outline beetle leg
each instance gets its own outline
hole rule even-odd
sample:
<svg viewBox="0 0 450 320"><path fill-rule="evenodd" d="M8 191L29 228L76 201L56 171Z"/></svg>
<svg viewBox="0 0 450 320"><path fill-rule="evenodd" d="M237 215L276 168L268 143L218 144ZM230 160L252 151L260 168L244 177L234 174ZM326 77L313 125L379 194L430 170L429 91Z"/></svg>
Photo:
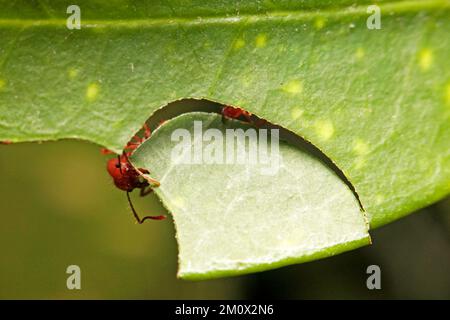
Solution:
<svg viewBox="0 0 450 320"><path fill-rule="evenodd" d="M126 192L128 201L133 214L137 222L137 223L142 224L145 220L149 219L154 220L162 220L166 218L166 216L165 215L153 216L146 216L141 219L138 215L133 205L128 191Z"/></svg>
<svg viewBox="0 0 450 320"><path fill-rule="evenodd" d="M133 151L134 150L141 144L139 143L131 142L129 143L128 143L126 147L123 149L126 150Z"/></svg>
<svg viewBox="0 0 450 320"><path fill-rule="evenodd" d="M133 142L129 142L129 144L138 144L142 143L142 139L138 136L136 135L131 138L135 141Z"/></svg>
<svg viewBox="0 0 450 320"><path fill-rule="evenodd" d="M143 127L144 133L144 139L146 139L150 138L151 134L151 131L148 125L147 124L146 122Z"/></svg>
<svg viewBox="0 0 450 320"><path fill-rule="evenodd" d="M153 192L153 189L150 187L147 188L147 186L144 186L140 188L140 196L142 197L147 195Z"/></svg>
<svg viewBox="0 0 450 320"><path fill-rule="evenodd" d="M101 153L104 155L114 154L114 152L106 148L101 148Z"/></svg>

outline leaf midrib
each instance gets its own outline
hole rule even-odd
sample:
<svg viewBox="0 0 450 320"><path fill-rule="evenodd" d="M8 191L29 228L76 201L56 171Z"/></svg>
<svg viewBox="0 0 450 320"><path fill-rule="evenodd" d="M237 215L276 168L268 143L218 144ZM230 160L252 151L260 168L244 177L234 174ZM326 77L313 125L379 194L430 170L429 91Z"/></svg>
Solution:
<svg viewBox="0 0 450 320"><path fill-rule="evenodd" d="M367 10L368 5L361 5L329 10L303 10L281 11L268 11L263 13L213 16L191 17L152 18L146 19L138 19L82 20L82 28L109 28L113 29L128 28L147 28L168 26L193 26L216 25L224 25L244 23L255 23L271 21L305 21L312 20L319 17L331 19L349 16L355 16L368 15ZM432 0L428 1L418 0L413 0L409 1L400 1L378 4L381 9L381 13L397 14L408 12L416 12L427 9L446 9L450 8L450 1L446 0ZM59 19L51 18L49 19L0 19L0 27L43 27L50 26L59 27L66 26L67 19Z"/></svg>

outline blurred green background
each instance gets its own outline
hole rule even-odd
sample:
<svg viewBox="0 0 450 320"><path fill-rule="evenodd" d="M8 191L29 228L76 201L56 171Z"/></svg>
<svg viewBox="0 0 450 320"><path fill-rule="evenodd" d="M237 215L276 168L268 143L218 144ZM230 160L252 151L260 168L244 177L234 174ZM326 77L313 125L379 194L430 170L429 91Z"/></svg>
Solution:
<svg viewBox="0 0 450 320"><path fill-rule="evenodd" d="M26 143L14 145L0 145L0 215L0 299L28 298L37 299L95 299L229 299L262 298L312 299L317 298L427 298L450 299L450 202L449 198L392 224L371 232L374 245L327 259L256 274L210 281L192 282L176 279L177 251L172 220L146 222L143 226L135 224L126 200L125 193L115 188L105 169L107 158L100 154L98 146L83 141L60 141L41 144ZM154 195L143 198L135 196L135 205L141 214L160 214L165 212ZM380 265L382 273L382 290L369 291L366 287L366 267L372 264ZM72 264L80 265L82 274L82 290L67 290L66 285L66 267Z"/></svg>

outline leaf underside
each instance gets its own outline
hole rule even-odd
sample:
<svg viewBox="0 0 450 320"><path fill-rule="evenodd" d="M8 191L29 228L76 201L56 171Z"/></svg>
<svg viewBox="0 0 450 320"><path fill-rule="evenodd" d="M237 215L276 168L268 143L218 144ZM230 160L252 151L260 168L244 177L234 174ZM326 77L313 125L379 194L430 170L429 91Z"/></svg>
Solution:
<svg viewBox="0 0 450 320"><path fill-rule="evenodd" d="M213 163L206 163L208 155L216 155L231 141L226 138L226 129L248 129L252 127L239 121L230 120L223 124L220 115L204 113L189 113L170 120L162 126L133 154L131 161L138 167L151 169L151 175L162 183L155 191L175 219L179 252L179 276L186 279L205 279L265 270L289 264L303 262L328 256L359 247L370 242L365 219L352 192L331 169L306 152L282 142L279 147L279 155L269 148L268 157L271 161L250 163L248 159L252 144L259 147L260 139L256 136L249 136L245 149L238 147L237 138L233 136L234 161L226 165L224 156ZM172 155L180 141L173 141L172 134L178 129L186 129L192 137L188 143L188 148ZM203 141L203 134L209 129L218 129L222 139L214 138L208 142ZM202 163L190 164L188 159L193 160L194 150L203 156ZM194 135L194 121L201 121L202 129L199 135ZM235 161L242 155L248 160L239 164Z"/></svg>
<svg viewBox="0 0 450 320"><path fill-rule="evenodd" d="M449 42L450 18L448 1L378 1L382 15L382 30L369 30L366 26L368 1L267 1L255 3L238 1L169 1L133 1L109 3L105 1L77 1L82 13L82 30L66 29L66 1L10 1L0 0L0 139L14 142L76 138L92 141L119 152L129 139L156 110L172 101L184 98L203 98L241 107L310 141L327 155L344 172L355 188L368 214L372 227L381 226L445 196L450 193L450 91Z"/></svg>

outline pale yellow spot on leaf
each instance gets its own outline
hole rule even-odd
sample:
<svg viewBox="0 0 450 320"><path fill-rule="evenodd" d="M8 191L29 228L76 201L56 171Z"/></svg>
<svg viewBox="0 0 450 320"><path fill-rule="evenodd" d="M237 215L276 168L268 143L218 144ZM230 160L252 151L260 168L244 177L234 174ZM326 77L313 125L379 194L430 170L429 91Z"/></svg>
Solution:
<svg viewBox="0 0 450 320"><path fill-rule="evenodd" d="M382 204L384 200L384 196L380 194L377 194L375 197L375 202L377 205Z"/></svg>
<svg viewBox="0 0 450 320"><path fill-rule="evenodd" d="M449 106L450 106L450 83L449 83L446 85L444 99L445 99L445 103Z"/></svg>
<svg viewBox="0 0 450 320"><path fill-rule="evenodd" d="M292 94L298 94L302 92L303 88L302 82L299 80L292 80L282 86L282 90L285 92Z"/></svg>
<svg viewBox="0 0 450 320"><path fill-rule="evenodd" d="M244 47L245 45L245 41L241 38L239 39L237 39L234 43L233 48L236 50L238 50Z"/></svg>
<svg viewBox="0 0 450 320"><path fill-rule="evenodd" d="M255 44L257 48L262 48L266 46L267 42L267 36L264 34L259 34L255 39Z"/></svg>
<svg viewBox="0 0 450 320"><path fill-rule="evenodd" d="M419 53L419 65L422 71L427 71L431 66L433 62L433 53L431 49L425 48L426 49L422 49Z"/></svg>
<svg viewBox="0 0 450 320"><path fill-rule="evenodd" d="M319 120L315 122L315 129L318 136L323 140L327 140L331 138L333 136L334 132L334 127L332 122L328 120Z"/></svg>
<svg viewBox="0 0 450 320"><path fill-rule="evenodd" d="M366 155L369 151L369 147L367 143L360 139L356 139L353 144L353 151L358 155Z"/></svg>
<svg viewBox="0 0 450 320"><path fill-rule="evenodd" d="M2 90L6 85L6 80L2 79L0 79L0 90Z"/></svg>
<svg viewBox="0 0 450 320"><path fill-rule="evenodd" d="M296 120L302 116L304 112L305 111L301 109L296 107L297 108L292 109L291 113L292 119Z"/></svg>
<svg viewBox="0 0 450 320"><path fill-rule="evenodd" d="M359 47L359 49L358 47L355 53L355 57L359 60L363 59L365 55L365 50L363 48Z"/></svg>
<svg viewBox="0 0 450 320"><path fill-rule="evenodd" d="M325 18L321 17L317 18L314 22L314 27L318 30L319 30L325 27L326 22Z"/></svg>
<svg viewBox="0 0 450 320"><path fill-rule="evenodd" d="M74 68L70 68L68 71L68 76L71 80L72 79L76 78L79 72L78 70Z"/></svg>
<svg viewBox="0 0 450 320"><path fill-rule="evenodd" d="M241 82L241 84L244 88L248 88L249 87L251 83L249 79L247 78L242 78L240 82Z"/></svg>
<svg viewBox="0 0 450 320"><path fill-rule="evenodd" d="M98 84L96 83L92 83L87 87L86 94L86 99L91 102L95 100L98 96L100 89Z"/></svg>

